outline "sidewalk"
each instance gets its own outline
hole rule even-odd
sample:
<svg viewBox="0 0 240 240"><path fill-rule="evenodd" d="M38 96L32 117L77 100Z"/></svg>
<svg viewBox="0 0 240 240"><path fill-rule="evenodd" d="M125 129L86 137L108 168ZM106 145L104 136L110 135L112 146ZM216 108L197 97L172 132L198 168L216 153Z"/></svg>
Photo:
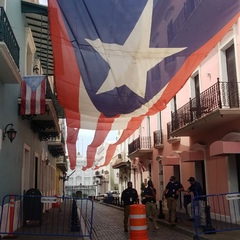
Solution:
<svg viewBox="0 0 240 240"><path fill-rule="evenodd" d="M198 229L198 233L197 236L201 237L199 238L196 237L196 231L194 227L194 223L189 221L188 218L187 214L185 213L178 212L177 214L177 218L178 220L176 224L174 227L170 225L167 220L168 215L166 210L163 210L163 214L165 215L165 219L157 219L158 224L165 227L192 238L192 239L213 240L239 240L240 238L240 230L234 230L222 232L218 231L214 234L204 234L202 228ZM104 204L110 207L112 207L117 208L123 212L123 208L112 205ZM214 223L214 220L212 224L213 228L219 224L220 223ZM103 204L105 203L100 203Z"/></svg>
<svg viewBox="0 0 240 240"><path fill-rule="evenodd" d="M202 228L197 228L198 233L197 235L201 237L202 240L236 240L240 239L240 230L236 230L222 231L217 229L222 229L218 226L221 225L221 222L217 222L212 220L212 226L213 230L212 231L216 230L215 233L208 234L204 234ZM193 236L193 238L196 234L196 230L194 227L194 223L188 220L188 216L187 214L178 212L177 215L178 221L175 227L170 226L166 219L167 219L167 213L168 212L164 211L165 217L165 219L157 219L158 223L164 226L172 228L188 236ZM223 229L227 229L227 226L223 226Z"/></svg>

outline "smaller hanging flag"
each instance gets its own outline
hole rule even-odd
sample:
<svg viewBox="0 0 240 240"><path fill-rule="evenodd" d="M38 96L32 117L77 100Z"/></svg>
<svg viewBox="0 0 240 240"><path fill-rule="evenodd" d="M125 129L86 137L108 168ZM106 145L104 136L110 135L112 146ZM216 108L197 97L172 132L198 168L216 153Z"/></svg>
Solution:
<svg viewBox="0 0 240 240"><path fill-rule="evenodd" d="M40 114L44 114L46 110L45 107L45 101L46 81L46 76L40 75L34 75L30 76L24 76L23 78L21 94L21 115Z"/></svg>

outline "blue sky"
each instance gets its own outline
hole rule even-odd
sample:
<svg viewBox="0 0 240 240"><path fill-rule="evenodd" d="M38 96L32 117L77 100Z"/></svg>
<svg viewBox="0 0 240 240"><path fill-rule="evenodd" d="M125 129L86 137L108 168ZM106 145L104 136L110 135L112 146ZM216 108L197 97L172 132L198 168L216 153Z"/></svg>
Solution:
<svg viewBox="0 0 240 240"><path fill-rule="evenodd" d="M94 136L95 131L91 130L85 130L81 129L79 132L77 144L77 152L80 152L81 155L86 156L86 153L87 147L90 143L91 145L92 140ZM118 135L118 131L116 130L117 131L112 131L109 133L107 138L106 141L111 142L115 142Z"/></svg>
<svg viewBox="0 0 240 240"><path fill-rule="evenodd" d="M39 3L45 5L47 5L47 0L39 0Z"/></svg>

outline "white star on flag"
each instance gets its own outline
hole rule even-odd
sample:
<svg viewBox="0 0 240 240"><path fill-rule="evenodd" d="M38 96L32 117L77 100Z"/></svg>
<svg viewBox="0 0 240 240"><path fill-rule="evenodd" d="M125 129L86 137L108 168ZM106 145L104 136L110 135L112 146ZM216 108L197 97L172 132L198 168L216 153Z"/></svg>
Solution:
<svg viewBox="0 0 240 240"><path fill-rule="evenodd" d="M146 5L140 17L133 30L124 44L125 45L111 44L104 43L99 39L93 40L85 39L102 57L109 64L110 68L106 79L96 94L100 94L112 90L116 87L120 87L125 85L134 92L141 97L144 98L146 89L147 72L162 60L165 58L183 50L185 48L150 48L149 45L151 32L152 16L153 0L149 0Z"/></svg>

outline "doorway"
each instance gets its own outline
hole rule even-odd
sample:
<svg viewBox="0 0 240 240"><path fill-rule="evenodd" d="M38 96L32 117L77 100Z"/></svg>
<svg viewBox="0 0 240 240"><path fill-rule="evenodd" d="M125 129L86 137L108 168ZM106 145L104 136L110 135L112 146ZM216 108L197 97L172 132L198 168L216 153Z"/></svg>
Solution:
<svg viewBox="0 0 240 240"><path fill-rule="evenodd" d="M231 154L233 155L229 155L228 159L229 159L228 163L229 167L228 173L229 185L229 192L240 192L240 154Z"/></svg>
<svg viewBox="0 0 240 240"><path fill-rule="evenodd" d="M240 192L240 154L230 154L228 158L228 173L229 193L233 193ZM240 219L240 208L238 203L237 206L230 204L230 213L232 218L236 219L236 221L239 221Z"/></svg>
<svg viewBox="0 0 240 240"><path fill-rule="evenodd" d="M196 181L198 181L201 185L204 193L206 194L206 184L205 173L205 169L204 160L200 160L202 161L196 161L195 164L195 173Z"/></svg>

